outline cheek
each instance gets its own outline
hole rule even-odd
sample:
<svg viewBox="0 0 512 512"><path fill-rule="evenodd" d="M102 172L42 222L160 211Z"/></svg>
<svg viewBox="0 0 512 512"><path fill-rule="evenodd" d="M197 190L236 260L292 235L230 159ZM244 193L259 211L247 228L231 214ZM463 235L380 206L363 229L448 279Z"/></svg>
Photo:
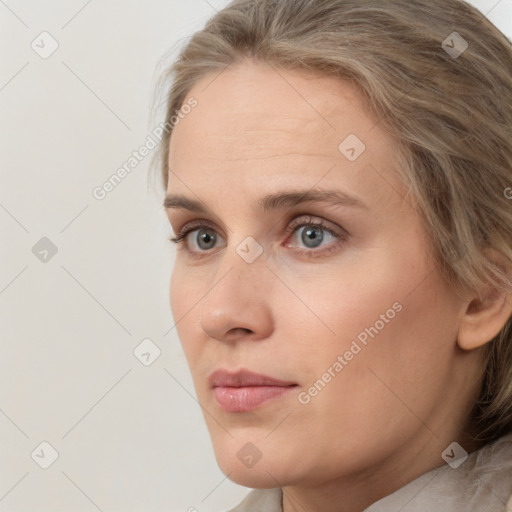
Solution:
<svg viewBox="0 0 512 512"><path fill-rule="evenodd" d="M279 310L280 314L277 318L277 324L281 326L284 332L294 332L299 346L310 351L314 358L325 359L325 355L332 359L332 356L349 349L352 341L360 334L359 338L362 344L370 337L366 330L371 328L377 323L379 334L388 330L390 325L399 321L402 300L404 295L398 283L395 269L381 262L380 266L366 264L362 258L357 264L349 265L343 263L327 266L319 271L312 270L314 277L306 280L299 277L288 281L295 294L283 289L280 298L276 297L273 302L285 304ZM405 277L402 269L401 276Z"/></svg>
<svg viewBox="0 0 512 512"><path fill-rule="evenodd" d="M376 401L374 397L393 396L386 386L414 397L419 385L424 385L438 376L441 381L445 378L455 348L456 326L456 304L453 299L453 293L431 269L418 243L411 252L405 247L360 259L357 264L329 268L308 281L298 279L290 285L309 307L290 295L279 299L284 303L278 323L282 328L284 340L293 338L293 352L297 365L302 367L302 386L308 388L324 376L332 393L322 391L324 397L318 401L331 400L346 404L356 402L361 405ZM335 375L340 377L330 379L326 372ZM432 394L437 393L431 385Z"/></svg>
<svg viewBox="0 0 512 512"><path fill-rule="evenodd" d="M329 425L342 424L352 433L360 431L362 418L369 420L360 432L369 435L375 426L387 421L391 435L397 425L402 423L414 429L418 420L403 403L412 404L420 417L426 417L441 394L448 378L456 344L456 303L451 292L440 278L418 259L418 265L397 261L394 255L388 259L381 257L379 265L371 265L372 273L366 268L334 271L330 273L330 279L296 288L298 295L309 298L317 316L323 320L324 325L311 314L306 318L303 312L289 312L285 328L296 333L296 362L303 367L301 386L311 395L310 412L316 411L317 418L329 418ZM307 327L312 321L317 329ZM389 421L390 414L396 420Z"/></svg>
<svg viewBox="0 0 512 512"><path fill-rule="evenodd" d="M183 274L179 268L178 263L175 263L172 273L170 281L170 305L173 316L176 323L181 316L180 314L184 308L184 298L185 300L184 287L185 283L183 279Z"/></svg>
<svg viewBox="0 0 512 512"><path fill-rule="evenodd" d="M173 316L176 331L186 357L190 366L193 367L195 359L194 352L194 341L197 337L197 333L194 333L194 321L199 322L198 318L199 306L198 302L200 298L207 291L193 286L198 280L192 280L177 260L173 269L170 282L170 305Z"/></svg>

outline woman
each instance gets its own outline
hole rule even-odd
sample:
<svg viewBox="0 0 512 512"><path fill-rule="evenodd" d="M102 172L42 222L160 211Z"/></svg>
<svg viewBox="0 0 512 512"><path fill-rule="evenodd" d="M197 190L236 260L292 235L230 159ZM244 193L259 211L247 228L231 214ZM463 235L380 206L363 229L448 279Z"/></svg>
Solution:
<svg viewBox="0 0 512 512"><path fill-rule="evenodd" d="M475 9L459 0L235 0L191 38L170 70L172 82L167 101L166 135L160 148L166 209L179 247L171 282L171 306L220 468L234 482L256 489L233 511L335 511L339 512L512 511L512 202L508 191L512 185L512 53L510 41Z"/></svg>

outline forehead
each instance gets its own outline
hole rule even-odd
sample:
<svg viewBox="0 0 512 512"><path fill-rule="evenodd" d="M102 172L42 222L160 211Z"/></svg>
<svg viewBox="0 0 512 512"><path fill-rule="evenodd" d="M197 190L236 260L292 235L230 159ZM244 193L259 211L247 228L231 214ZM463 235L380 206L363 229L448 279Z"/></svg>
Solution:
<svg viewBox="0 0 512 512"><path fill-rule="evenodd" d="M183 189L182 178L198 191L210 180L233 185L258 181L262 183L285 182L300 176L304 184L310 186L335 165L344 173L349 189L356 186L371 165L381 167L392 158L392 142L367 112L357 89L348 81L301 70L285 70L249 60L227 67L223 72L208 74L192 88L188 96L197 99L197 106L175 128L170 142L169 161L169 190ZM340 149L346 140L364 143L364 150L355 162L347 159Z"/></svg>

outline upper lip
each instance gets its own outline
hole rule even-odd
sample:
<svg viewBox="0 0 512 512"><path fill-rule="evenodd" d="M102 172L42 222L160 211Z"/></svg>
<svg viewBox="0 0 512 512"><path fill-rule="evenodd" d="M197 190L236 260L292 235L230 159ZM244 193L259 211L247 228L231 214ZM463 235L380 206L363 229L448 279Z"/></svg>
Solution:
<svg viewBox="0 0 512 512"><path fill-rule="evenodd" d="M219 369L212 372L209 378L209 383L211 388L220 387L240 387L263 386L275 386L286 387L296 385L296 383L287 381L279 380L265 375L259 374L246 370L241 370L233 372L223 369Z"/></svg>

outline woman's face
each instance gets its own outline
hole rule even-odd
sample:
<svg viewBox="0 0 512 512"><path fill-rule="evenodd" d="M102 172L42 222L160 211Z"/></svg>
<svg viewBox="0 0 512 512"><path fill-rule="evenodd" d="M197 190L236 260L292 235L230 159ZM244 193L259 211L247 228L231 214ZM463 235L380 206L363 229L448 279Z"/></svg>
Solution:
<svg viewBox="0 0 512 512"><path fill-rule="evenodd" d="M459 435L477 386L474 376L479 359L457 347L458 322L465 309L461 301L433 267L426 234L397 173L395 144L364 111L356 92L347 81L295 71L276 70L266 65L246 61L200 80L190 92L198 105L177 125L171 138L168 213L174 232L189 231L179 248L171 281L171 308L221 469L235 482L251 487L315 485L332 480L380 479L390 472L409 478L442 463L441 453ZM258 379L242 372L261 375Z"/></svg>

